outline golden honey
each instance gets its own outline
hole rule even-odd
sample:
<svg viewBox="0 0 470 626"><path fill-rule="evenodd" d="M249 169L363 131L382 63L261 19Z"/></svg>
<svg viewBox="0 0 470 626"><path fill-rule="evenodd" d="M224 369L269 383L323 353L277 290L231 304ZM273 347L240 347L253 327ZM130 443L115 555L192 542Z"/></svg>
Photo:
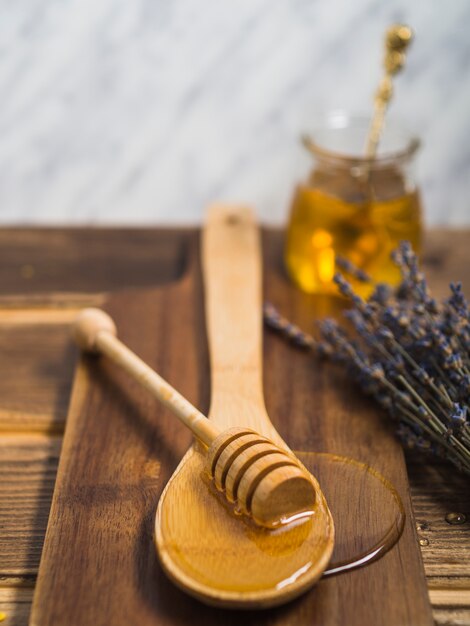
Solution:
<svg viewBox="0 0 470 626"><path fill-rule="evenodd" d="M410 240L415 250L420 250L421 216L418 192L408 193L394 198L355 202L349 202L318 189L299 185L295 195L287 236L285 257L289 274L302 290L311 293L336 293L336 288L332 281L336 270L336 257L340 255L368 273L375 282L397 283L401 275L391 259L391 253L403 239Z"/></svg>
<svg viewBox="0 0 470 626"><path fill-rule="evenodd" d="M318 544L328 540L327 517L318 513L324 502L318 500L311 515L304 519L274 530L263 528L236 513L223 497L204 480L204 458L194 451L193 463L187 463L181 467L187 487L185 502L189 510L198 511L189 519L174 512L181 509L172 502L176 490L166 490L162 496L166 506L159 505L161 541L159 548L185 578L191 579L195 584L226 592L250 593L261 591L276 593L280 588L287 588L303 578L314 564L311 555L318 553ZM328 453L296 452L296 456L313 475L318 478L332 512L336 529L335 546L332 559L323 576L341 574L366 565L383 556L399 540L405 520L403 504L395 488L377 471L366 464L356 460ZM345 497L344 484L348 484L349 497Z"/></svg>

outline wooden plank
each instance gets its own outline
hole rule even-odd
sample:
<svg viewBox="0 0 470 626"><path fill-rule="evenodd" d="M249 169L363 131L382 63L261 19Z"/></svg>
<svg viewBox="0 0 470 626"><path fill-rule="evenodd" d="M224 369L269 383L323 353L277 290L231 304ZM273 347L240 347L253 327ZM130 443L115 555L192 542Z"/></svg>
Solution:
<svg viewBox="0 0 470 626"><path fill-rule="evenodd" d="M84 307L95 306L100 307L104 300L104 294L100 293L84 293L62 291L58 292L36 293L6 295L0 294L0 302L2 321L14 321L17 315L20 320L30 316L34 321L50 319L53 316L69 318L70 314Z"/></svg>
<svg viewBox="0 0 470 626"><path fill-rule="evenodd" d="M33 587L0 587L0 620L1 626L25 626L28 622L30 613L33 594L34 590Z"/></svg>
<svg viewBox="0 0 470 626"><path fill-rule="evenodd" d="M207 607L179 592L161 572L152 543L153 516L159 494L189 441L188 434L111 364L86 361L78 373L40 571L32 622L46 626L59 623L76 624L180 623L229 624L239 622L240 614ZM399 624L430 624L431 620L426 587L411 511L402 451L370 403L365 402L351 386L301 353L292 350L270 334L265 343L265 386L270 416L289 445L298 449L327 450L361 459L384 472L400 491L407 511L405 533L397 546L378 562L348 575L323 580L317 588L294 603L277 610L243 613L246 624ZM203 410L208 409L208 365L202 316L200 275L161 290L111 296L107 306L117 322L123 340ZM287 313L308 323L319 304L294 290L268 259L278 258L277 241L272 241L265 255L270 273L265 282L269 297L277 296ZM345 501L351 497L346 485L337 480Z"/></svg>
<svg viewBox="0 0 470 626"><path fill-rule="evenodd" d="M436 626L468 626L470 623L470 610L451 607L447 607L443 608L436 608L434 615Z"/></svg>
<svg viewBox="0 0 470 626"><path fill-rule="evenodd" d="M62 432L69 400L75 351L68 341L68 326L82 306L100 306L105 296L98 291L169 283L179 278L187 264L187 240L191 231L168 229L94 229L13 229L0 229L0 248L3 254L0 269L0 353L6 358L0 362L0 431Z"/></svg>
<svg viewBox="0 0 470 626"><path fill-rule="evenodd" d="M0 232L0 294L33 294L71 291L96 293L132 287L141 287L174 281L183 273L185 266L185 248L187 231L180 229L150 229L28 228L2 228Z"/></svg>
<svg viewBox="0 0 470 626"><path fill-rule="evenodd" d="M448 229L438 228L426 232L425 244L422 256L422 263L435 297L439 298L446 297L449 293L448 285L452 282L461 281L468 297L470 297L470 274L468 270L470 263L470 231L463 229Z"/></svg>
<svg viewBox="0 0 470 626"><path fill-rule="evenodd" d="M20 323L2 322L0 314L0 432L62 432L69 402L72 374L77 354L69 339L69 322L57 321L53 316L52 323L22 320L20 314Z"/></svg>
<svg viewBox="0 0 470 626"><path fill-rule="evenodd" d="M61 438L41 435L15 435L0 435L0 527L2 531L0 535L0 586L34 580L37 573L50 507L61 445Z"/></svg>
<svg viewBox="0 0 470 626"><path fill-rule="evenodd" d="M69 324L74 320L78 313L83 308L83 306L65 308L8 308L0 310L0 327L6 327L7 331L12 326L27 326L34 325L38 326L56 324L54 325ZM84 306L92 306L90 303ZM99 307L100 303L95 304Z"/></svg>
<svg viewBox="0 0 470 626"><path fill-rule="evenodd" d="M90 457L85 442L88 437L87 426L69 421L71 435L65 443L61 466L80 448L85 454L78 462L85 464L78 470L82 478L73 494L58 488L50 519L59 520L55 512L58 507L72 512L77 524L74 542L77 548L77 566L86 570L86 563L95 559L86 547L82 552L77 543L80 529L88 525L82 514L99 525L96 529L104 542L100 551L106 550L106 533L111 530L123 559L117 566L106 570L111 598L121 596L121 600L109 606L110 598L106 593L99 602L108 614L106 618L95 617L89 620L88 601L82 602L87 586L76 590L80 611L74 611L77 623L142 623L140 614L152 615L156 598L172 603L181 595L156 567L156 555L152 543L152 519L161 489L191 441L190 435L178 425L170 415L132 383L113 369L109 372L105 363L91 362L93 380L100 380L110 392L107 399L94 397L101 405L100 414L107 417L96 422L109 430L95 441L102 448ZM198 398L198 379L192 335L193 313L187 295L187 284L180 289L169 288L154 295L153 306L139 295L128 299L128 317L146 312L145 318L150 325L144 346L139 340L142 332L141 322L130 331L125 339L172 382L193 402ZM76 410L84 409L87 415L95 415L89 398L84 397L81 382L86 382L89 369L80 368L78 372L72 402ZM61 555L50 583L54 584L62 578L62 567L68 560L51 524L48 531L51 551L59 550ZM123 434L126 440L125 450L115 450L117 457L107 448L111 441L122 441ZM52 608L58 613L59 624L65 618L64 605L60 602ZM49 617L38 615L32 620L44 625L49 622ZM146 600L134 596L136 584L141 588ZM128 602L129 596L138 601L135 612ZM100 586L94 585L87 590L101 594L103 590ZM60 480L70 483L70 475L62 471ZM114 420L116 407L121 407L121 419ZM90 462L94 468L91 476L86 476ZM182 609L189 616L191 608L183 604ZM73 529L67 524L63 538ZM135 581L130 587L128 577ZM73 433L77 425L81 432ZM49 558L43 554L43 564ZM144 516L136 517L137 511Z"/></svg>
<svg viewBox="0 0 470 626"><path fill-rule="evenodd" d="M430 598L434 606L438 607L443 606L447 607L451 606L460 607L470 607L470 588L468 587L464 589L460 587L453 588L430 588Z"/></svg>
<svg viewBox="0 0 470 626"><path fill-rule="evenodd" d="M444 462L425 463L414 461L409 457L408 463L415 515L425 566L426 574L430 577L448 576L459 577L470 577L470 492L468 486L468 478ZM453 512L462 513L467 517L466 522L456 525L449 524L445 519L447 514Z"/></svg>
<svg viewBox="0 0 470 626"><path fill-rule="evenodd" d="M2 303L20 301L30 307L50 299L49 294L56 292L53 299L57 302L62 293L62 306L79 294L93 294L125 288L148 286L170 282L182 275L186 266L185 248L188 240L197 229L125 228L1 228L0 233L1 262L0 267L0 296ZM469 230L455 230L439 228L426 232L423 261L438 296L445 295L449 281L462 280L468 287L470 278L466 269L470 261L469 240ZM284 234L278 229L265 229L268 237L282 240ZM282 255L275 261L279 267L282 263Z"/></svg>
<svg viewBox="0 0 470 626"><path fill-rule="evenodd" d="M436 590L448 590L452 589L459 590L465 590L465 591L470 589L470 577L466 576L455 577L451 576L432 576L428 578L428 585L429 589Z"/></svg>

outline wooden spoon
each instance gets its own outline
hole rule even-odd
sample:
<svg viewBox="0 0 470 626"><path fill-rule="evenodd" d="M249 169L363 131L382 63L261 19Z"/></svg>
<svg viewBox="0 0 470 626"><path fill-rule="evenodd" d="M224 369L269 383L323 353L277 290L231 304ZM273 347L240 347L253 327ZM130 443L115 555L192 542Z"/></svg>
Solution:
<svg viewBox="0 0 470 626"><path fill-rule="evenodd" d="M168 575L178 586L206 603L224 606L262 608L283 603L307 590L318 580L330 560L334 541L334 527L332 517L315 477L310 477L315 489L315 502L312 515L273 530L262 528L237 515L237 511L204 479L205 449L196 441L174 472L159 501L155 524L155 540L161 562ZM240 208L214 207L209 213L203 236L202 260L205 289L205 304L211 368L211 402L209 419L223 431L236 426L251 429L263 435L283 449L290 452L270 421L264 405L262 379L261 262L259 235L251 210ZM232 477L227 477L228 489Z"/></svg>

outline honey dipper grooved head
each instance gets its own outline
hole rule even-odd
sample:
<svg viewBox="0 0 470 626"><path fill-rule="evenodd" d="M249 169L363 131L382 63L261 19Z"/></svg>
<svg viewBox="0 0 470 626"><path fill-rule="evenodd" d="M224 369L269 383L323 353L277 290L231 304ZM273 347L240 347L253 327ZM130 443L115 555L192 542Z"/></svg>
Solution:
<svg viewBox="0 0 470 626"><path fill-rule="evenodd" d="M315 502L315 488L307 472L292 454L276 445L268 439L249 429L243 428L233 428L223 432L214 440L207 453L206 467L217 488L225 493L228 500L237 503L239 509L245 514L253 518L256 523L271 528L296 515L312 510Z"/></svg>
<svg viewBox="0 0 470 626"><path fill-rule="evenodd" d="M88 352L96 352L96 346L95 344L97 335L101 331L106 331L113 335L117 335L117 330L114 322L109 315L102 310L97 308L88 308L81 311L76 318L73 329L74 339L81 349Z"/></svg>

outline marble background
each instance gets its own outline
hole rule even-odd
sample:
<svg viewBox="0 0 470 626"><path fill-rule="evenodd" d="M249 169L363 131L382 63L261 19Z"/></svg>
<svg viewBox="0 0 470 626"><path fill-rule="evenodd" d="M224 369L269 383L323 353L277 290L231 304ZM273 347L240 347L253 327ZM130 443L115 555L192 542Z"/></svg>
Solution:
<svg viewBox="0 0 470 626"><path fill-rule="evenodd" d="M427 0L74 0L17 0L0 5L0 223L193 223L201 221L204 206L216 199L253 204L264 221L280 223L285 218L294 183L307 174L310 159L298 142L299 133L311 126L316 112L335 107L368 112L379 73L383 31L392 21L404 21L415 27L416 37L405 73L396 80L397 98L390 111L424 139L417 172L423 192L428 224L470 224L470 1L462 0L443 2Z"/></svg>

